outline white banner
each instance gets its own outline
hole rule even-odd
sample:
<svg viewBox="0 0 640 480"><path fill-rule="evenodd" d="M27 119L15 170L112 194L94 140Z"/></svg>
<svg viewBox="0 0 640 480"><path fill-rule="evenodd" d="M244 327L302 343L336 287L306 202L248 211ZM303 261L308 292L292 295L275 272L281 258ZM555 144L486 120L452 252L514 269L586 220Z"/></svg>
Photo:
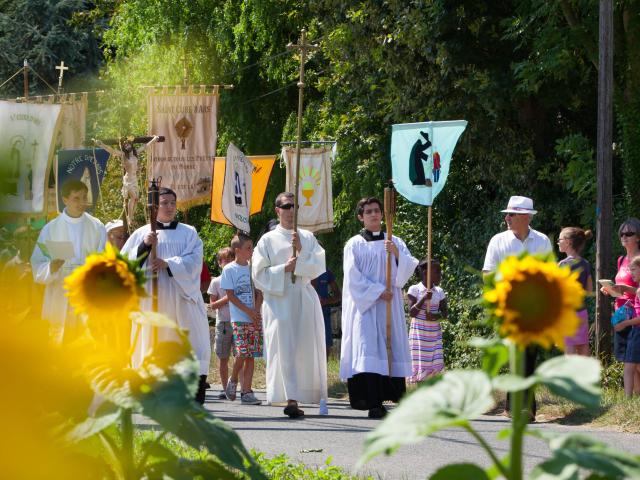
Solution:
<svg viewBox="0 0 640 480"><path fill-rule="evenodd" d="M302 148L300 158L299 189L297 193L299 206L298 215L298 227L314 232L332 231L333 227L333 213L331 172L332 150L328 148ZM294 194L295 184L296 147L284 147L282 153L286 166L286 189Z"/></svg>
<svg viewBox="0 0 640 480"><path fill-rule="evenodd" d="M230 143L227 150L225 166L225 174L222 198L222 210L224 215L230 223L240 230L249 233L250 229L249 221L252 190L252 174L254 167L252 162L234 145Z"/></svg>
<svg viewBox="0 0 640 480"><path fill-rule="evenodd" d="M65 95L68 98L63 98L60 131L60 141L62 149L77 149L84 148L85 142L87 103L88 101L86 93L81 93L79 98L74 94Z"/></svg>
<svg viewBox="0 0 640 480"><path fill-rule="evenodd" d="M50 163L55 147L54 143L59 125L61 105L19 103L0 101L0 211L19 213L41 213L44 209L45 189Z"/></svg>
<svg viewBox="0 0 640 480"><path fill-rule="evenodd" d="M162 186L172 188L177 194L178 208L185 208L210 202L213 166L216 150L217 126L217 94L150 94L149 99L149 135L165 136L165 141L155 143L151 148L150 176L154 178L162 177Z"/></svg>

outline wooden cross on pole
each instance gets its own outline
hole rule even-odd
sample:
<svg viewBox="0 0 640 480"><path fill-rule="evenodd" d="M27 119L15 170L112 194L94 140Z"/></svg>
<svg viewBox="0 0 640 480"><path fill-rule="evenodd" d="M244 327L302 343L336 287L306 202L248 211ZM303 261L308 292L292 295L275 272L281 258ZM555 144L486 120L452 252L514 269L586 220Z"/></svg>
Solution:
<svg viewBox="0 0 640 480"><path fill-rule="evenodd" d="M63 81L64 71L70 69L64 65L64 60L63 62L62 60L60 65L55 67L55 69L60 70L59 76L58 87L58 93L59 95L62 91L62 85Z"/></svg>
<svg viewBox="0 0 640 480"><path fill-rule="evenodd" d="M298 44L288 43L287 50L297 50L300 55L300 65L298 86L299 90L297 125L296 154L296 167L294 173L294 182L295 186L294 195L294 221L293 230L297 233L299 201L298 203L299 183L300 157L301 149L301 136L303 108L304 74L304 67L308 52L314 51L320 48L316 45L307 43L306 34L306 29L301 30L301 36ZM297 256L297 252L294 246L293 256ZM292 282L295 283L295 277L292 271Z"/></svg>

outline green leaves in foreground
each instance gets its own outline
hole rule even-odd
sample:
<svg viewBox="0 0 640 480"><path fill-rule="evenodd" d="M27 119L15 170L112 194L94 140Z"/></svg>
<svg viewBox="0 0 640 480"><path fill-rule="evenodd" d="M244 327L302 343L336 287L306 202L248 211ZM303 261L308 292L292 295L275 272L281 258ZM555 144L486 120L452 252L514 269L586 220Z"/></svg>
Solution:
<svg viewBox="0 0 640 480"><path fill-rule="evenodd" d="M482 371L470 371L454 370L424 383L416 391L404 398L398 407L394 409L376 429L368 435L365 441L365 451L359 461L359 466L379 453L391 453L401 445L418 442L425 436L447 427L468 425L470 420L482 414L493 405L492 388L489 377Z"/></svg>
<svg viewBox="0 0 640 480"><path fill-rule="evenodd" d="M493 383L494 388L509 392L524 390L536 384L546 385L552 393L588 407L598 407L600 400L601 390L599 386L601 364L594 358L575 355L568 355L555 357L539 365L532 376L524 378L511 374L501 375L494 378Z"/></svg>
<svg viewBox="0 0 640 480"><path fill-rule="evenodd" d="M553 453L552 458L536 466L529 477L533 480L545 480L549 479L564 480L577 480L584 477L579 476L580 469L590 471L596 478L617 479L640 478L640 457L631 455L612 448L601 442L582 435L564 435L536 430L529 433L548 442L549 446Z"/></svg>

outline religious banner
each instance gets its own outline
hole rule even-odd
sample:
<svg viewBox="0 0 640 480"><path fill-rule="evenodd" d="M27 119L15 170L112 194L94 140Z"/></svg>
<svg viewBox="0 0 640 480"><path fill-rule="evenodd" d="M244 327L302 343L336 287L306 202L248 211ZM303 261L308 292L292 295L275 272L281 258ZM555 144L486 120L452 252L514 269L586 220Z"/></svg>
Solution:
<svg viewBox="0 0 640 480"><path fill-rule="evenodd" d="M299 190L298 194L298 227L315 232L322 232L333 231L333 206L331 172L331 163L333 156L333 148L321 147L323 148L302 148L300 154ZM296 147L283 147L282 156L286 166L286 190L294 193L295 187Z"/></svg>
<svg viewBox="0 0 640 480"><path fill-rule="evenodd" d="M0 147L0 211L16 213L34 214L43 212L45 205L45 189L48 179L49 166L54 152L54 143L59 126L61 105L22 103L0 101L0 132L2 132Z"/></svg>
<svg viewBox="0 0 640 480"><path fill-rule="evenodd" d="M100 188L105 172L110 153L103 149L75 149L73 150L59 150L57 155L56 182L56 187L57 209L60 213L64 208L62 200L61 186L68 180L79 180L87 186L88 190L88 201L90 205L87 210L92 213L100 196Z"/></svg>
<svg viewBox="0 0 640 480"><path fill-rule="evenodd" d="M456 121L439 121L392 125L391 153L392 171L394 186L396 190L411 202L427 206L432 205L433 201L443 188L446 181L453 152L460 136L466 128L467 121L460 120Z"/></svg>
<svg viewBox="0 0 640 480"><path fill-rule="evenodd" d="M262 211L262 207L269 179L276 160L276 155L258 155L245 157L253 163L253 168L251 182L251 197L249 214L253 215ZM232 225L223 212L222 205L223 191L225 186L226 172L226 157L215 157L213 179L211 202L211 221L228 225Z"/></svg>
<svg viewBox="0 0 640 480"><path fill-rule="evenodd" d="M252 177L253 165L236 146L230 143L228 147L225 165L224 186L223 184L221 203L223 214L230 223L238 229L247 233L250 231L249 219L250 215L250 206L252 186Z"/></svg>
<svg viewBox="0 0 640 480"><path fill-rule="evenodd" d="M59 141L62 149L67 149L80 148L85 145L86 117L87 112L88 96L86 92L79 95L73 94L66 94L62 96L62 109Z"/></svg>
<svg viewBox="0 0 640 480"><path fill-rule="evenodd" d="M174 95L166 93L159 94L153 93L149 96L149 135L163 135L166 141L153 144L151 151L149 178L162 177L162 186L172 188L177 194L178 208L184 208L207 203L211 197L212 173L216 149L217 127L217 93L198 93L180 94L179 92Z"/></svg>

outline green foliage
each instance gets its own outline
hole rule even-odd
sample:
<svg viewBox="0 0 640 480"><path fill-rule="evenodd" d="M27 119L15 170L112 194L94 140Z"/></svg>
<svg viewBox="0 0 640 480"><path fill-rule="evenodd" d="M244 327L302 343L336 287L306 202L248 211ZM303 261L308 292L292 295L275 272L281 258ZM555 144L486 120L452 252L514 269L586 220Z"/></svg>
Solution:
<svg viewBox="0 0 640 480"><path fill-rule="evenodd" d="M28 60L29 64L46 82L55 87L59 72L53 68L63 60L70 69L64 79L70 79L72 74L75 80L70 87L65 81L66 90L95 73L102 63L102 59L98 45L99 39L94 32L93 25L72 25L71 20L74 13L88 10L88 4L80 0L1 0L0 5L0 83L2 83L22 67L24 59ZM23 95L22 74L4 87L1 94L8 97ZM30 72L30 95L54 93L34 74ZM97 22L103 22L98 17Z"/></svg>
<svg viewBox="0 0 640 480"><path fill-rule="evenodd" d="M267 458L263 453L253 452L257 461L268 476L270 478L286 480L294 480L302 478L311 480L315 479L322 480L342 480L361 479L361 476L356 477L347 474L339 467L331 465L331 457L327 458L324 467L318 468L309 467L303 464L294 464L284 454L278 455L272 458ZM370 480L374 477L366 476L363 480Z"/></svg>

